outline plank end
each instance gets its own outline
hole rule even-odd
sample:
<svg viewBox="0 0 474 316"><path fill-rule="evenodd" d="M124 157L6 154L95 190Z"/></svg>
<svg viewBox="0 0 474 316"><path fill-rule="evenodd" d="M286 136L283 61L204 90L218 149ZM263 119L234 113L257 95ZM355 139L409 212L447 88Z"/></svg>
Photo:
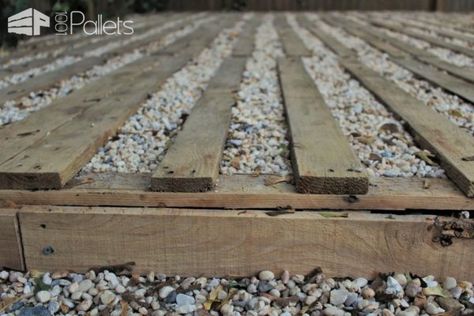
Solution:
<svg viewBox="0 0 474 316"><path fill-rule="evenodd" d="M4 172L0 172L0 189L4 189L8 190L10 189L39 190L61 189L64 184L60 174L55 172L51 173L22 173Z"/></svg>
<svg viewBox="0 0 474 316"><path fill-rule="evenodd" d="M160 178L152 178L151 183L151 190L159 192L204 192L209 191L213 189L215 185L213 178L209 177L184 178L170 177L162 177Z"/></svg>
<svg viewBox="0 0 474 316"><path fill-rule="evenodd" d="M356 177L329 177L304 176L296 178L296 190L298 193L313 194L349 194L353 195L358 194L367 194L369 189L369 182L368 177L364 176Z"/></svg>

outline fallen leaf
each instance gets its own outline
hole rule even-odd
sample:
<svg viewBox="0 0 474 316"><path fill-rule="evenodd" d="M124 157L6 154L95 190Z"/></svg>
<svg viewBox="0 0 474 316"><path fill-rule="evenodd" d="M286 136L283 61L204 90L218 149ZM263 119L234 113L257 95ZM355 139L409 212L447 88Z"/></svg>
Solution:
<svg viewBox="0 0 474 316"><path fill-rule="evenodd" d="M292 179L291 176L277 176L271 175L264 178L264 185L267 186L271 186L280 183L287 182L285 183L290 183Z"/></svg>
<svg viewBox="0 0 474 316"><path fill-rule="evenodd" d="M389 122L382 124L379 128L379 130L386 132L394 133L398 133L399 131L399 127L396 123L390 122Z"/></svg>
<svg viewBox="0 0 474 316"><path fill-rule="evenodd" d="M438 164L431 159L435 157L436 156L432 154L425 151L419 151L415 153L415 156L421 159L427 163L428 164L432 166L437 166Z"/></svg>
<svg viewBox="0 0 474 316"><path fill-rule="evenodd" d="M211 309L212 305L217 299L217 298L219 291L223 289L221 285L219 285L219 286L213 289L210 293L207 300L203 305L205 310L208 311Z"/></svg>
<svg viewBox="0 0 474 316"><path fill-rule="evenodd" d="M128 314L128 310L129 306L128 302L122 300L120 303L121 305L121 311L120 315L123 316L127 316Z"/></svg>
<svg viewBox="0 0 474 316"><path fill-rule="evenodd" d="M375 138L373 137L361 136L356 138L360 143L367 145L369 145L375 142Z"/></svg>
<svg viewBox="0 0 474 316"><path fill-rule="evenodd" d="M463 114L458 110L454 109L451 109L448 111L449 115L460 118L464 118Z"/></svg>
<svg viewBox="0 0 474 316"><path fill-rule="evenodd" d="M2 312L6 311L9 307L17 302L22 298L20 297L4 297L0 302L0 312Z"/></svg>
<svg viewBox="0 0 474 316"><path fill-rule="evenodd" d="M370 153L369 156L369 160L381 162L382 161L382 157L381 157L378 155L374 153Z"/></svg>
<svg viewBox="0 0 474 316"><path fill-rule="evenodd" d="M423 294L426 296L436 296L445 297L449 297L450 293L445 290L442 289L439 285L435 287L429 287L423 288Z"/></svg>

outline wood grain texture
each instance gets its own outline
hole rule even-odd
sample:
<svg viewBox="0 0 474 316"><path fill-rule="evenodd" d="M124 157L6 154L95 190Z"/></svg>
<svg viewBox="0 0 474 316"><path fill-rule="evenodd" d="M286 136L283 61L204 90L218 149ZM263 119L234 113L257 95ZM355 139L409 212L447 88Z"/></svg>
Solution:
<svg viewBox="0 0 474 316"><path fill-rule="evenodd" d="M152 177L151 189L155 191L200 192L210 190L218 179L221 159L231 119L232 107L235 103L234 91L238 90L243 72L245 68L246 58L233 57L225 60L214 77L210 82L202 97L191 113L187 120Z"/></svg>
<svg viewBox="0 0 474 316"><path fill-rule="evenodd" d="M436 38L438 37L418 33L418 32L408 29L406 27L395 25L392 23L388 23L384 21L373 19L369 21L376 26L383 27L397 32L402 33L407 35L427 42L433 45L445 48L465 55L469 57L474 58L474 50L458 45L449 43L442 39Z"/></svg>
<svg viewBox="0 0 474 316"><path fill-rule="evenodd" d="M326 218L315 212L301 212L277 216L270 216L260 211L226 211L171 209L76 208L58 207L26 207L19 212L26 263L28 269L85 271L94 266L117 264L134 261L137 272L156 271L170 275L247 276L268 268L278 274L284 269L296 273L307 273L319 266L329 276L373 277L379 272L406 271L422 275L432 274L440 278L450 276L465 280L472 280L471 268L474 263L473 240L455 239L451 246L445 247L432 241L434 216L425 215L413 216L392 216L363 213L348 213L348 218ZM48 256L42 255L42 249L47 246L53 247L54 253Z"/></svg>
<svg viewBox="0 0 474 316"><path fill-rule="evenodd" d="M415 47L395 38L389 36L384 33L377 30L373 27L369 27L361 24L355 23L348 19L337 16L331 15L331 18L322 17L326 23L336 26L341 26L349 33L366 41L378 49L386 52L392 56L398 58L411 56L411 57L429 65L440 69L469 82L474 84L474 72L468 67L460 67L442 60L437 56L426 51Z"/></svg>
<svg viewBox="0 0 474 316"><path fill-rule="evenodd" d="M279 58L278 63L280 82L290 132L292 161L297 191L303 193L330 194L367 194L369 184L368 177L358 158L353 152L347 139L343 134L324 101L312 79L307 73L300 58Z"/></svg>
<svg viewBox="0 0 474 316"><path fill-rule="evenodd" d="M435 29L428 25L424 24L420 24L414 23L410 21L400 21L401 25L406 25L410 27L417 28L427 31L431 31L436 33L442 36L454 39L458 39L466 42L470 44L474 44L474 37L470 36L464 34L459 32L455 32L451 31L448 29L437 28Z"/></svg>
<svg viewBox="0 0 474 316"><path fill-rule="evenodd" d="M0 165L0 187L5 188L49 189L61 187L79 171L81 167L89 161L96 152L97 148L103 145L109 137L113 135L129 116L135 112L150 93L154 92L166 79L181 68L196 54L207 46L217 34L223 24L216 24L201 28L204 34L197 38L193 37L189 43L189 47L176 56L150 56L140 59L136 66L144 69L134 81L130 82L112 97L105 98L83 112L66 125L60 126L49 135L26 149L19 155ZM230 24L233 20L225 20L224 25Z"/></svg>
<svg viewBox="0 0 474 316"><path fill-rule="evenodd" d="M15 209L4 209L0 208L0 271L3 267L18 270L24 270L24 266L20 233Z"/></svg>
<svg viewBox="0 0 474 316"><path fill-rule="evenodd" d="M455 185L446 179L392 178L372 178L369 192L365 195L298 194L292 184L284 183L265 185L265 176L255 177L246 175L220 176L215 191L199 193L150 192L151 174L89 174L71 181L66 188L59 191L0 190L0 205L66 205L95 206L100 205L123 206L163 207L215 208L234 209L326 209L381 210L399 211L410 210L437 210L450 212L454 210L474 210L474 201L459 191Z"/></svg>
<svg viewBox="0 0 474 316"><path fill-rule="evenodd" d="M285 55L289 57L308 56L312 55L311 51L308 49L301 39L288 24L286 18L285 14L279 14L275 21L275 27L284 50Z"/></svg>
<svg viewBox="0 0 474 316"><path fill-rule="evenodd" d="M416 141L421 147L429 150L437 155L441 161L441 165L445 170L448 177L469 197L474 197L474 163L467 158L474 156L474 138L465 131L457 127L452 123L446 117L423 104L423 103L402 90L395 84L381 76L354 59L342 59L341 64L351 73L370 91L407 123Z"/></svg>

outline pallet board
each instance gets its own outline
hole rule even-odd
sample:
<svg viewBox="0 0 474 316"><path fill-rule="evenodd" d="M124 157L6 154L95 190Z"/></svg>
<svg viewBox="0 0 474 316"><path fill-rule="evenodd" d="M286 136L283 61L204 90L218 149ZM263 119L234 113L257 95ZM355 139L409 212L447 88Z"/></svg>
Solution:
<svg viewBox="0 0 474 316"><path fill-rule="evenodd" d="M246 62L246 58L233 57L225 60L214 77L210 82L202 97L191 113L178 136L157 169L152 176L151 189L157 191L194 192L208 191L214 187L218 178L222 155L231 119L231 110L236 101L234 95L234 91L238 90Z"/></svg>
<svg viewBox="0 0 474 316"><path fill-rule="evenodd" d="M369 182L366 174L359 159L353 152L346 138L340 129L310 76L308 75L300 58L281 58L278 62L281 88L290 132L292 162L297 191L302 193L329 194L364 194L368 192Z"/></svg>
<svg viewBox="0 0 474 316"><path fill-rule="evenodd" d="M450 213L454 210L474 210L473 199L467 197L461 192L447 179L391 178L374 178L366 195L302 194L296 192L294 185L287 183L268 185L268 177L263 176L257 177L249 175L220 176L215 191L196 193L164 192L150 192L151 174L139 174L101 173L84 175L73 180L62 190L35 191L19 190L0 190L0 206L16 205L56 205L158 207L237 209L325 209L342 210L346 209L361 210L389 210L394 212L409 210L438 210Z"/></svg>
<svg viewBox="0 0 474 316"><path fill-rule="evenodd" d="M263 21L263 15L255 14L246 20L232 53L223 63L182 127L153 174L94 174L79 178L77 174L97 151L139 107L149 94L158 91L160 85L206 47L225 26L238 21L243 15L225 14L223 18L213 17L192 33L161 49L87 84L84 88L54 101L51 105L31 114L25 119L0 128L1 151L0 156L0 205L78 205L82 206L109 205L113 206L266 209L280 208L291 209L424 210L474 210L473 193L472 137L440 115L357 61L357 53L317 27L302 14L296 16L297 20L341 58L341 64L395 113L407 122L419 144L437 154L450 179L389 178L383 177L369 180L359 159L352 151L349 141L342 133L313 81L306 72L301 58L313 55L290 26L286 14L277 14L274 23L287 57L280 60L277 68L285 110L290 129L288 136L291 143L293 175L287 177L269 176L219 175L219 166L235 99L233 95L238 89L246 60L253 54L256 29ZM459 96L472 101L472 83L461 79L462 67L444 73L430 66L437 66L433 55L390 38L375 29L343 18L339 14L319 15L326 22L341 27L390 55L393 60ZM162 39L165 34L155 34L113 51L122 53ZM187 16L195 18L212 17L211 13ZM89 185L77 181L93 181Z"/></svg>
<svg viewBox="0 0 474 316"><path fill-rule="evenodd" d="M280 273L284 269L297 273L306 274L319 265L328 276L374 277L378 272L407 271L422 275L432 274L441 277L451 276L461 279L469 279L472 275L471 267L474 263L472 240L455 239L451 246L445 247L433 240L437 231L433 227L435 217L427 215L415 216L393 216L347 212L344 218L331 213L303 212L273 216L261 211L230 211L171 209L83 208L51 207L24 207L19 213L26 265L29 269L86 271L93 266L120 264L132 261L136 263L136 271L159 271L170 275L241 276L251 275L265 269Z"/></svg>

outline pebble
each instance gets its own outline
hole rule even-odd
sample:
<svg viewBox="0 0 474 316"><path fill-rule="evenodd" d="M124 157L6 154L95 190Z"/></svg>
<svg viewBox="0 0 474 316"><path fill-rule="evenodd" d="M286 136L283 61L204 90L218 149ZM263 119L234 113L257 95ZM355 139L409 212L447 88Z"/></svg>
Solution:
<svg viewBox="0 0 474 316"><path fill-rule="evenodd" d="M269 271L261 271L259 274L259 279L262 281L271 281L275 277L273 272Z"/></svg>
<svg viewBox="0 0 474 316"><path fill-rule="evenodd" d="M179 306L187 305L191 305L195 304L195 299L192 297L187 295L181 294L177 294L176 299L176 304Z"/></svg>
<svg viewBox="0 0 474 316"><path fill-rule="evenodd" d="M20 316L51 316L50 311L46 308L43 306L36 306L34 307L26 307L20 310L19 315Z"/></svg>
<svg viewBox="0 0 474 316"><path fill-rule="evenodd" d="M106 290L100 295L100 299L103 304L106 305L110 304L111 303L115 300L116 296L112 291L108 290Z"/></svg>
<svg viewBox="0 0 474 316"><path fill-rule="evenodd" d="M165 299L169 294L175 290L173 287L169 286L163 286L159 291L159 297L163 299Z"/></svg>
<svg viewBox="0 0 474 316"><path fill-rule="evenodd" d="M443 283L443 287L448 290L454 289L457 285L457 280L451 277L447 277L444 281Z"/></svg>
<svg viewBox="0 0 474 316"><path fill-rule="evenodd" d="M332 290L330 294L330 303L333 305L337 306L342 304L347 300L349 292L345 289L335 289L337 290Z"/></svg>
<svg viewBox="0 0 474 316"><path fill-rule="evenodd" d="M94 284L91 280L87 279L86 279L82 281L78 284L78 290L81 292L86 292L90 290L94 285Z"/></svg>
<svg viewBox="0 0 474 316"><path fill-rule="evenodd" d="M39 302L44 303L48 302L51 298L51 294L47 291L40 291L36 294L36 298Z"/></svg>
<svg viewBox="0 0 474 316"><path fill-rule="evenodd" d="M88 311L91 307L93 303L93 301L91 300L84 300L77 306L77 310L80 311L84 311L82 312ZM101 298L102 300L102 297Z"/></svg>

